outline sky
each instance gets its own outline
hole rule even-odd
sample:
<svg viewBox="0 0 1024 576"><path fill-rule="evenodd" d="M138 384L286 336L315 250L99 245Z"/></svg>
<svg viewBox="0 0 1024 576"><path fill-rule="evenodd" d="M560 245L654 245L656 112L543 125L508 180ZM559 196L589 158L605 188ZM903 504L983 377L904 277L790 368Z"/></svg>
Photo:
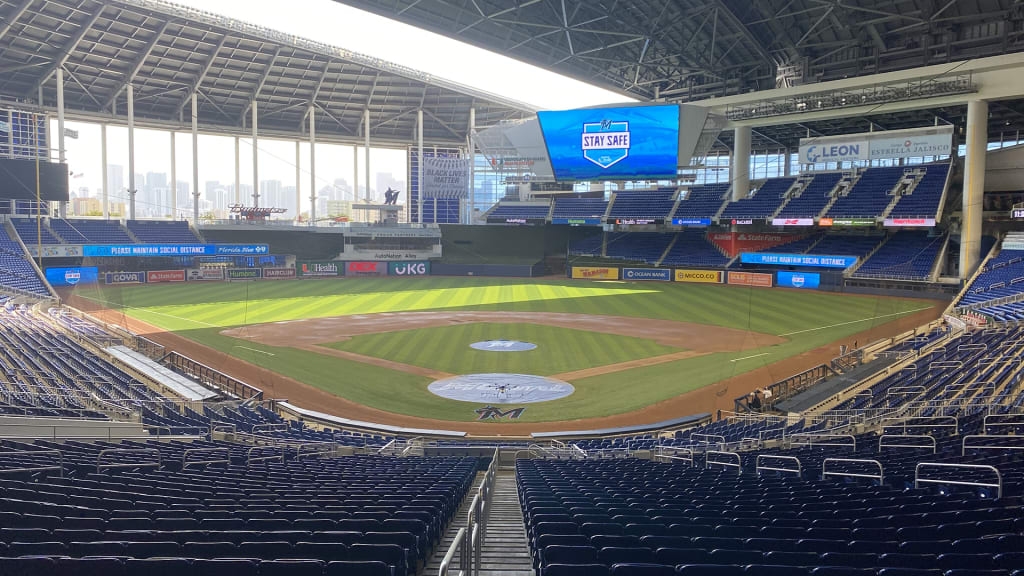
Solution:
<svg viewBox="0 0 1024 576"><path fill-rule="evenodd" d="M281 0L178 0L178 3L395 62L424 72L546 109L564 109L631 101L624 96L566 77L488 51L329 0L292 0L302 9L283 9ZM71 190L87 187L92 195L103 185L99 125L67 121L67 127L79 131L78 139L66 139L67 158L72 175ZM234 183L234 138L200 135L200 186L212 179L229 185ZM277 179L287 186L295 182L295 143L259 139L259 180ZM170 174L170 136L168 132L135 129L136 173L156 172ZM317 189L333 183L336 178L343 178L351 184L353 172L352 147L317 144ZM397 180L406 180L406 154L403 150L371 149L371 186L376 187L376 172L392 173ZM107 128L108 164L124 165L127 186L127 128L111 126ZM176 136L177 180L191 182L191 134L184 132ZM252 143L247 137L240 139L240 180L243 185L252 183ZM309 145L301 144L302 197L309 197ZM365 181L362 165L360 180ZM364 154L360 147L360 163Z"/></svg>

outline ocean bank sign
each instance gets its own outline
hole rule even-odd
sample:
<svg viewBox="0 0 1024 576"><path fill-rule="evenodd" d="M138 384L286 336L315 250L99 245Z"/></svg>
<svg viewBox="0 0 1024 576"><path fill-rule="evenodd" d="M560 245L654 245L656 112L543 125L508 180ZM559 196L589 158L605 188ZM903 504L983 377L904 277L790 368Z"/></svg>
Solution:
<svg viewBox="0 0 1024 576"><path fill-rule="evenodd" d="M650 269L638 268L623 268L621 276L623 280L646 281L665 281L667 282L672 280L672 271L669 269L658 269L654 268Z"/></svg>
<svg viewBox="0 0 1024 576"><path fill-rule="evenodd" d="M857 262L857 257L845 256L770 253L741 253L741 262L747 264L779 265L833 268L847 268Z"/></svg>
<svg viewBox="0 0 1024 576"><path fill-rule="evenodd" d="M264 244L252 245L229 245L215 244L193 245L155 244L145 244L133 245L86 245L82 247L82 257L122 257L127 256L142 257L165 256L201 256L224 255L264 255L269 253L268 246Z"/></svg>
<svg viewBox="0 0 1024 576"><path fill-rule="evenodd" d="M835 162L864 161L868 159L868 143L864 141L842 142L814 142L799 145L799 157L802 164L813 164Z"/></svg>

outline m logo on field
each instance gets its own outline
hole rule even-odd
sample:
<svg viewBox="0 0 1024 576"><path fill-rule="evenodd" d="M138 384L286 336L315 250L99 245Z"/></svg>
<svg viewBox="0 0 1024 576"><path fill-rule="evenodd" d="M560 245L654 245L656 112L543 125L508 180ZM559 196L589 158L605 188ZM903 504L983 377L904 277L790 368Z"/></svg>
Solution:
<svg viewBox="0 0 1024 576"><path fill-rule="evenodd" d="M489 405L482 408L479 408L474 411L478 416L478 421L487 420L497 420L505 418L512 420L519 419L526 408L524 407L515 408L504 411L498 408Z"/></svg>
<svg viewBox="0 0 1024 576"><path fill-rule="evenodd" d="M631 146L631 137L628 121L613 121L609 119L604 119L597 123L583 123L582 128L582 149L584 158L605 169L628 157L629 150Z"/></svg>

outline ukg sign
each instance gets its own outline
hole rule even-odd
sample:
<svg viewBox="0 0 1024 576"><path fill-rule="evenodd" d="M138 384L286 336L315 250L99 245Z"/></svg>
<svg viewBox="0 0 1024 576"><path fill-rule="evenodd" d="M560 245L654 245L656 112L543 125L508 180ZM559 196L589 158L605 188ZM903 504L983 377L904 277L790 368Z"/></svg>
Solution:
<svg viewBox="0 0 1024 576"><path fill-rule="evenodd" d="M386 276L388 271L387 264L382 262L347 262L345 270L345 276Z"/></svg>
<svg viewBox="0 0 1024 576"><path fill-rule="evenodd" d="M422 276L429 275L430 271L430 262L390 262L388 265L388 274L394 276Z"/></svg>

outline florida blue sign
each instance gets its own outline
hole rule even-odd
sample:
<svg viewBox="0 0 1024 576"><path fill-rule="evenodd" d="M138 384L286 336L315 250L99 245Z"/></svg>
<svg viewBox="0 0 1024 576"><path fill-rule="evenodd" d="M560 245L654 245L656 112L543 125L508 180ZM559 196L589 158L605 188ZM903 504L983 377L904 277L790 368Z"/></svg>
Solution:
<svg viewBox="0 0 1024 576"><path fill-rule="evenodd" d="M847 268L857 262L857 257L849 256L767 253L741 253L741 262L747 264L781 265L832 268Z"/></svg>
<svg viewBox="0 0 1024 576"><path fill-rule="evenodd" d="M777 286L782 287L786 287L810 289L818 289L820 282L820 274L816 273L793 272L785 271L779 271L777 274Z"/></svg>
<svg viewBox="0 0 1024 576"><path fill-rule="evenodd" d="M262 255L270 253L266 244L246 245L200 244L179 245L175 244L130 244L128 245L84 245L81 253L85 257L121 257L126 256L141 257L164 256L199 256L222 255Z"/></svg>
<svg viewBox="0 0 1024 576"><path fill-rule="evenodd" d="M678 173L678 162L680 108L676 105L645 106L602 108L538 112L538 118L556 180L586 180L652 178L675 178Z"/></svg>

